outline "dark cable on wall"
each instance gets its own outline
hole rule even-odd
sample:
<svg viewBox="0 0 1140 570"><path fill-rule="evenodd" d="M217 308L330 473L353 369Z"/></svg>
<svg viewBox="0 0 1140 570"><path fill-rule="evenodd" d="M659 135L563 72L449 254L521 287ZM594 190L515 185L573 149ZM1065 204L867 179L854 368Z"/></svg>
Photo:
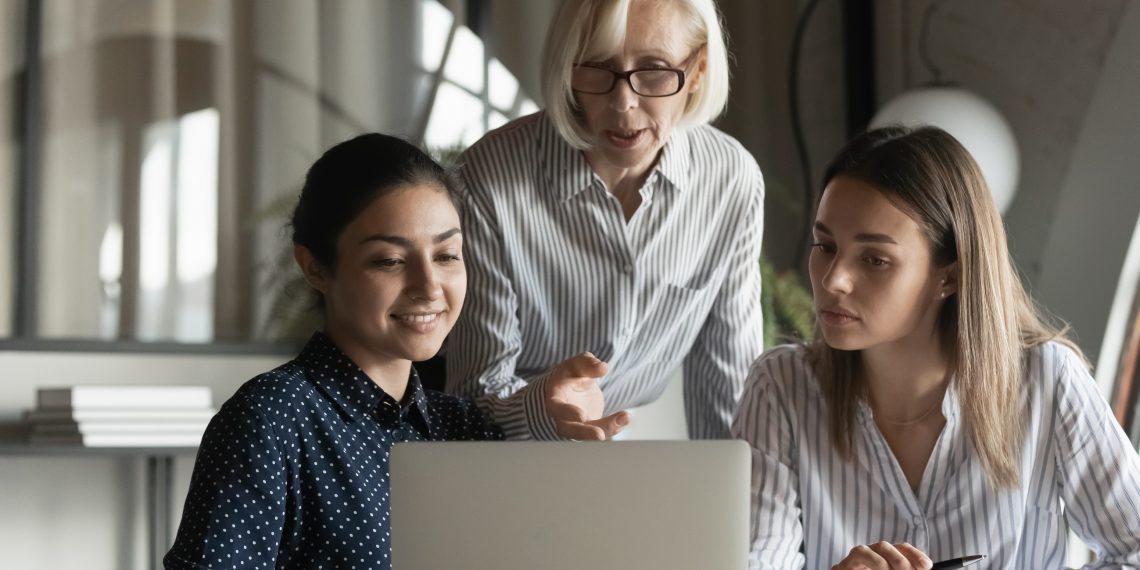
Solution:
<svg viewBox="0 0 1140 570"><path fill-rule="evenodd" d="M941 79L942 71L934 62L929 53L928 44L928 40L930 25L934 12L944 4L946 0L935 0L929 3L924 13L918 41L918 51L924 65L932 77L931 81L935 84L940 83Z"/></svg>
<svg viewBox="0 0 1140 570"><path fill-rule="evenodd" d="M793 133L798 155L800 159L801 173L804 187L803 202L804 207L802 233L796 252L796 267L806 271L806 258L811 237L811 220L815 200L808 152L801 122L798 100L798 72L800 55L806 28L814 11L821 0L810 0L799 16L794 34L790 59L788 86L789 102Z"/></svg>

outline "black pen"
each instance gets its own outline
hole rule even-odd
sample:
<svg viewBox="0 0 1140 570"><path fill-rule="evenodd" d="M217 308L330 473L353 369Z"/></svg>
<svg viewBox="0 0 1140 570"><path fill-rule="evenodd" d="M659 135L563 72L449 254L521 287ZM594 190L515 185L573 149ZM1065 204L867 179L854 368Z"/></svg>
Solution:
<svg viewBox="0 0 1140 570"><path fill-rule="evenodd" d="M964 568L982 560L985 556L981 555L972 555L963 557L946 560L934 563L930 570L944 570Z"/></svg>

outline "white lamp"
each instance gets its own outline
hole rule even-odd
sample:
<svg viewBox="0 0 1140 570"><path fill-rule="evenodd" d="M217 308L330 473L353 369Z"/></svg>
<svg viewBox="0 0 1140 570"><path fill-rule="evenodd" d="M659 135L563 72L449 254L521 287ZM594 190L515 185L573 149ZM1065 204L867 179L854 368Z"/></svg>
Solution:
<svg viewBox="0 0 1140 570"><path fill-rule="evenodd" d="M888 102L872 119L870 124L872 128L895 124L910 126L931 125L941 128L956 138L970 153L978 164L994 197L998 210L1004 215L1012 201L1017 188L1019 169L1019 155L1016 141L1008 123L992 104L973 93L955 86L933 85L907 91Z"/></svg>

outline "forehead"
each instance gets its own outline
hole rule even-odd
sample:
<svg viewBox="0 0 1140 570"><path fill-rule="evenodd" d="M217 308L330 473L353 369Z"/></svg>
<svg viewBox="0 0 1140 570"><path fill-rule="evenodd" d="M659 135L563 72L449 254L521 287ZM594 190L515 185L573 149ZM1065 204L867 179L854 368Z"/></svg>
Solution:
<svg viewBox="0 0 1140 570"><path fill-rule="evenodd" d="M606 29L610 22L601 21L596 23L597 29L593 30L591 45L586 47L586 59L608 59L618 57L634 58L654 55L671 59L685 57L693 46L694 41L688 22L688 14L680 1L660 0L634 0L630 3L625 29Z"/></svg>
<svg viewBox="0 0 1140 570"><path fill-rule="evenodd" d="M860 233L884 233L892 236L899 240L908 240L917 239L925 243L925 238L918 223L905 212L897 207L880 191L872 185L856 179L840 176L833 179L826 187L822 196L816 218L821 223L831 230L837 239L849 235Z"/></svg>
<svg viewBox="0 0 1140 570"><path fill-rule="evenodd" d="M371 201L345 228L344 235L354 239L374 235L384 235L404 237L411 239L423 236L434 236L460 225L458 214L446 191L434 184L423 184L403 187L384 193Z"/></svg>

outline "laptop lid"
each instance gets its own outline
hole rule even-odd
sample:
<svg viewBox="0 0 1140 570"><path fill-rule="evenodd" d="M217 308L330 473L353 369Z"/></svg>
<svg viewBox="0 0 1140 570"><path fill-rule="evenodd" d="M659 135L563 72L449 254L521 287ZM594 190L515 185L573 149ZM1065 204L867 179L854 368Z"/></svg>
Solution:
<svg viewBox="0 0 1140 570"><path fill-rule="evenodd" d="M395 569L469 568L476 569L595 568L722 569L747 567L749 518L750 450L743 440L709 441L549 442L463 442L403 443L395 446L390 457L393 563Z"/></svg>

